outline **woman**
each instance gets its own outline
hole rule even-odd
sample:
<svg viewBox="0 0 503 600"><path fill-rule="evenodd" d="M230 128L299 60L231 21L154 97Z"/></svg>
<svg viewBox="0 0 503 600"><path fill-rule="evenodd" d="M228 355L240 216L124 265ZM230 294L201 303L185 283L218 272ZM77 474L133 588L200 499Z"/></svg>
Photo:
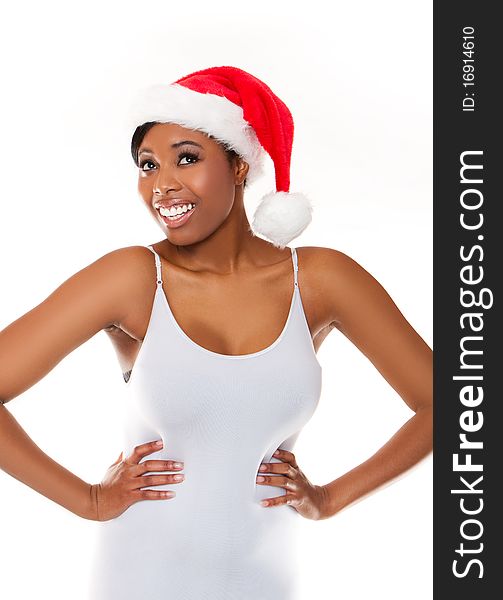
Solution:
<svg viewBox="0 0 503 600"><path fill-rule="evenodd" d="M309 225L312 209L305 195L289 193L290 158L293 140L293 121L286 105L260 80L235 67L216 67L195 72L168 86L152 86L141 95L131 112L132 154L139 171L139 191L147 209L163 231L164 239L149 247L128 247L109 253L70 278L44 302L0 332L0 357L4 368L0 384L0 398L5 404L45 376L62 358L101 330L108 331L125 377L124 447L99 484L87 484L38 450L5 407L0 405L0 435L11 445L0 465L5 471L76 514L99 523L91 590L93 600L184 599L291 599L296 590L295 529L299 516L315 520L327 519L402 474L432 451L432 351L404 318L382 286L354 260L335 249L315 247L285 247ZM326 486L313 484L302 471L293 450L297 436L316 410L321 390L322 370L315 353L333 327L344 333L369 359L416 414L371 458ZM277 188L262 200L250 229L244 207L244 187L259 176L265 151L274 161ZM29 332L31 342L28 357L23 342Z"/></svg>

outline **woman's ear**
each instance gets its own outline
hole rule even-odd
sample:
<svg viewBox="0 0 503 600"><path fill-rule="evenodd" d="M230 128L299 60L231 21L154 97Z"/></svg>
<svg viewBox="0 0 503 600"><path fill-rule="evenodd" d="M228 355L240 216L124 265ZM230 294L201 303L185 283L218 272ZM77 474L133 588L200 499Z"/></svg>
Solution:
<svg viewBox="0 0 503 600"><path fill-rule="evenodd" d="M249 170L249 165L244 160L244 159L238 156L235 160L236 162L235 168L236 178L236 185L240 185L244 184Z"/></svg>

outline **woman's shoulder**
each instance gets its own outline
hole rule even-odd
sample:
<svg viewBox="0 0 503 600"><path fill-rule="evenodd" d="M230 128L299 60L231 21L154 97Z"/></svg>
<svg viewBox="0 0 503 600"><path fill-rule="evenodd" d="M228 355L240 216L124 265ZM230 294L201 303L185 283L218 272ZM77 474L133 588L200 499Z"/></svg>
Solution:
<svg viewBox="0 0 503 600"><path fill-rule="evenodd" d="M148 282L156 281L156 271L153 253L145 246L128 246L112 250L101 256L89 266L90 276L98 281L106 278L110 286L114 287L121 297L130 298L137 294L143 294L145 289L149 289Z"/></svg>
<svg viewBox="0 0 503 600"><path fill-rule="evenodd" d="M154 253L146 246L136 245L134 246L121 247L111 251L102 257L101 260L106 261L122 275L126 276L132 273L132 279L137 279L139 273L145 273L155 269Z"/></svg>
<svg viewBox="0 0 503 600"><path fill-rule="evenodd" d="M301 259L305 264L306 268L313 272L313 276L317 274L322 277L342 270L351 271L363 268L355 259L344 252L335 248L311 246L305 246L303 247L296 247L297 254L299 261L299 266Z"/></svg>
<svg viewBox="0 0 503 600"><path fill-rule="evenodd" d="M384 291L380 283L358 261L341 250L325 247L306 246L297 248L299 269L304 279L304 288L317 306L319 311L323 316L323 320L331 323L337 320L340 314L348 314L358 311L362 298L375 298L382 295Z"/></svg>

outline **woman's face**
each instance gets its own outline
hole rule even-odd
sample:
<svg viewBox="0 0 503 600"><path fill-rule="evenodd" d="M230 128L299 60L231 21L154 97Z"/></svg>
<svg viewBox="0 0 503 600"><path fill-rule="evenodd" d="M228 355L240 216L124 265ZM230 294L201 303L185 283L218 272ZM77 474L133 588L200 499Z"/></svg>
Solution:
<svg viewBox="0 0 503 600"><path fill-rule="evenodd" d="M159 123L153 126L144 137L138 151L139 176L138 183L138 190L148 209L171 242L177 245L193 244L204 239L214 232L228 217L235 205L236 186L243 183L248 171L248 165L240 159L236 161L236 165L231 165L223 148L219 143L202 133L174 124ZM187 205L188 209L187 214L172 220L166 215L161 215L161 209L168 209L174 205L178 213L183 205Z"/></svg>

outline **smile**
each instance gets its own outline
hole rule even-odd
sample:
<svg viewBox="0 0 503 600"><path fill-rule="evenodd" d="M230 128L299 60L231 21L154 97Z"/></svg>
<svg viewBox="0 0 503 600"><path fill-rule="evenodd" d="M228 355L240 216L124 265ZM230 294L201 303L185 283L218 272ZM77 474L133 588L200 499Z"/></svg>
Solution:
<svg viewBox="0 0 503 600"><path fill-rule="evenodd" d="M192 208L184 210L186 212L181 212L163 208L157 209L163 221L167 226L172 228L179 227L186 223L190 218L196 209L196 205L190 204L186 206L192 206Z"/></svg>

